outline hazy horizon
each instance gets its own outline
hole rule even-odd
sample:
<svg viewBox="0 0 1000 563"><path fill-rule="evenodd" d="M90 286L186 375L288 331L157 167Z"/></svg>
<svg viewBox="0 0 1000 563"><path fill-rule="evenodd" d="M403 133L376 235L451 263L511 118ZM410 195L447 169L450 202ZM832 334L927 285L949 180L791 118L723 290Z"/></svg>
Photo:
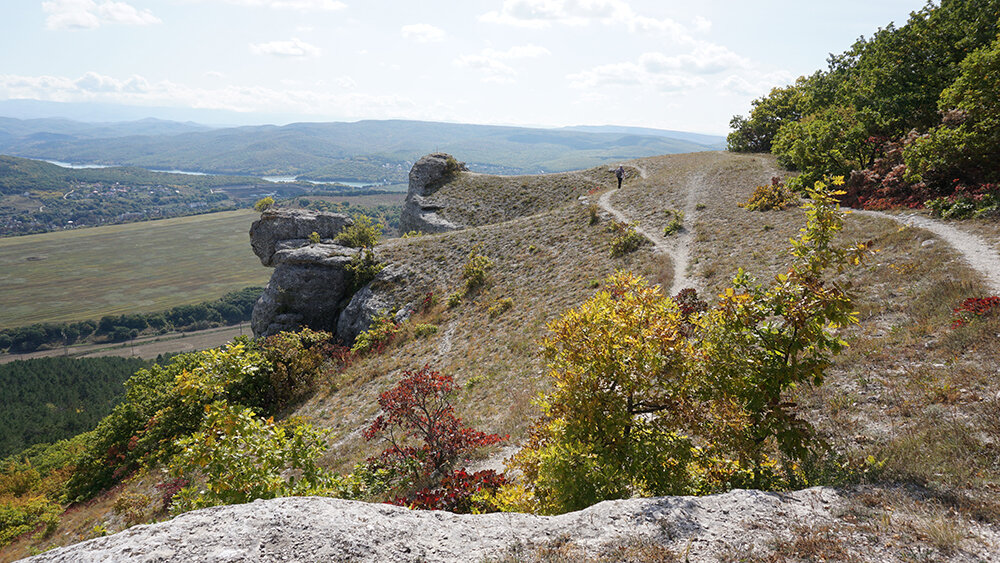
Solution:
<svg viewBox="0 0 1000 563"><path fill-rule="evenodd" d="M828 54L844 52L860 35L869 35L892 22L902 26L910 11L922 8L920 0L846 1L836 4L775 0L747 4L710 0L697 4L641 0L502 0L361 3L348 0L49 0L5 5L0 47L17 57L6 57L0 70L0 100L22 99L119 104L141 107L233 112L222 124L244 116L255 122L344 121L395 119L550 128L603 123L725 135L731 115L747 113L751 99L825 66Z"/></svg>

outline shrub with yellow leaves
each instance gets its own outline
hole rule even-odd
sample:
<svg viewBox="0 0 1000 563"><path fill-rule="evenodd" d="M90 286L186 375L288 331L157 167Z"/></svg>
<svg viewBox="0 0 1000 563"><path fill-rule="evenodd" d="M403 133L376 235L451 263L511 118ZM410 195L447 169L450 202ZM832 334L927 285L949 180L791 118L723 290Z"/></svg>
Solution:
<svg viewBox="0 0 1000 563"><path fill-rule="evenodd" d="M675 302L642 278L627 272L618 272L605 281L603 292L549 324L550 336L543 343L555 389L540 399L542 414L533 427L528 443L509 464L524 473L543 512L554 513L578 509L602 500L640 495L707 493L738 486L777 489L802 484L806 477L801 466L820 449L811 425L797 416L795 405L783 400L783 393L799 383L821 384L830 358L846 344L836 335L836 328L858 321L851 308L851 287L830 279L830 273L858 263L867 251L863 244L840 248L831 242L844 223L835 195L823 181L808 190L807 224L791 247L792 265L766 288L741 270L711 309L684 317Z"/></svg>

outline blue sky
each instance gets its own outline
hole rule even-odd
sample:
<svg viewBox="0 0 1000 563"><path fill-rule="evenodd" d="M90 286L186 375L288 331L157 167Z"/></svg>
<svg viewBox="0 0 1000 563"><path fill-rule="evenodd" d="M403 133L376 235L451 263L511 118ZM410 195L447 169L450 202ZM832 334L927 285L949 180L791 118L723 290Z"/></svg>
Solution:
<svg viewBox="0 0 1000 563"><path fill-rule="evenodd" d="M222 109L244 112L248 123L263 113L273 122L404 118L471 123L546 126L613 124L725 134L732 114L748 112L750 100L824 66L828 53L846 50L854 40L892 22L904 24L910 11L922 8L922 0L758 1L520 0L408 1L351 0L5 0L0 10L0 98Z"/></svg>

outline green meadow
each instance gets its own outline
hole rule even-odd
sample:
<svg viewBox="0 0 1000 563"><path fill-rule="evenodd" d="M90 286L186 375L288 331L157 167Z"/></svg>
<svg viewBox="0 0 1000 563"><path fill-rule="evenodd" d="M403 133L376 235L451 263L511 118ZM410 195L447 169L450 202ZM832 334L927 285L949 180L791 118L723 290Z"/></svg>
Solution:
<svg viewBox="0 0 1000 563"><path fill-rule="evenodd" d="M0 239L0 329L42 322L56 322L98 319L105 315L157 311L217 298L229 291L266 283L272 270L262 266L250 248L249 227L258 215L249 209L162 220L56 232Z"/></svg>

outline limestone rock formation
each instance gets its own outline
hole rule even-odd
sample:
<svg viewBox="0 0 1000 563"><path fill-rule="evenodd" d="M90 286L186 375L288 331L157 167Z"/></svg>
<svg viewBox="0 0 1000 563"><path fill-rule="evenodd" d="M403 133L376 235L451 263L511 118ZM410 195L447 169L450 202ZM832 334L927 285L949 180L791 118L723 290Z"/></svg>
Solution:
<svg viewBox="0 0 1000 563"><path fill-rule="evenodd" d="M394 315L400 310L393 290L403 286L410 277L408 270L398 266L389 265L371 282L353 294L350 276L345 267L359 250L334 244L333 239L340 230L353 223L350 218L340 214L292 210L267 211L251 228L251 245L262 263L275 268L269 283L255 305L250 325L255 336L264 337L283 331L297 330L304 326L333 333L350 345L360 332L369 328L374 316L384 313ZM322 242L314 245L307 238L313 231L320 235Z"/></svg>
<svg viewBox="0 0 1000 563"><path fill-rule="evenodd" d="M349 296L350 280L345 267L357 250L333 244L318 244L295 249L279 250L273 254L271 260L275 270L265 290L255 305L251 321L251 328L256 336L268 336L284 330L293 330L306 326L316 330L335 332L343 300Z"/></svg>
<svg viewBox="0 0 1000 563"><path fill-rule="evenodd" d="M352 342L360 332L367 330L376 316L381 314L393 316L397 322L405 320L404 315L408 317L408 311L407 307L399 308L391 290L407 283L411 277L407 269L394 265L389 265L378 274L374 280L355 293L346 307L340 315L337 325L336 333L343 341Z"/></svg>
<svg viewBox="0 0 1000 563"><path fill-rule="evenodd" d="M396 506L314 497L291 497L192 511L162 523L135 526L120 533L49 551L29 559L34 562L153 561L187 563L193 561L276 561L465 562L490 559L521 560L545 547L590 557L617 552L615 546L648 546L648 553L673 553L677 560L706 561L733 560L734 555L767 554L778 539L792 536L792 523L802 523L820 529L835 529L850 502L840 491L829 488L814 488L787 493L740 490L703 497L668 497L607 501L578 512L549 517L512 513L461 515L436 511L410 510ZM894 560L883 545L845 535L843 542L865 542L866 560ZM990 534L986 526L976 526L976 533Z"/></svg>
<svg viewBox="0 0 1000 563"><path fill-rule="evenodd" d="M447 181L450 175L466 169L464 164L457 161L450 155L443 153L433 153L420 158L410 170L408 191L400 219L400 230L404 232L417 231L425 233L437 233L463 228L443 218L437 213L441 208L428 198Z"/></svg>
<svg viewBox="0 0 1000 563"><path fill-rule="evenodd" d="M315 232L323 239L331 239L345 227L353 224L353 220L342 214L315 212L302 210L273 209L264 212L259 220L253 223L250 230L251 244L254 252L265 266L273 266L273 256L279 247L279 243L284 244L284 249L306 244L311 233Z"/></svg>

